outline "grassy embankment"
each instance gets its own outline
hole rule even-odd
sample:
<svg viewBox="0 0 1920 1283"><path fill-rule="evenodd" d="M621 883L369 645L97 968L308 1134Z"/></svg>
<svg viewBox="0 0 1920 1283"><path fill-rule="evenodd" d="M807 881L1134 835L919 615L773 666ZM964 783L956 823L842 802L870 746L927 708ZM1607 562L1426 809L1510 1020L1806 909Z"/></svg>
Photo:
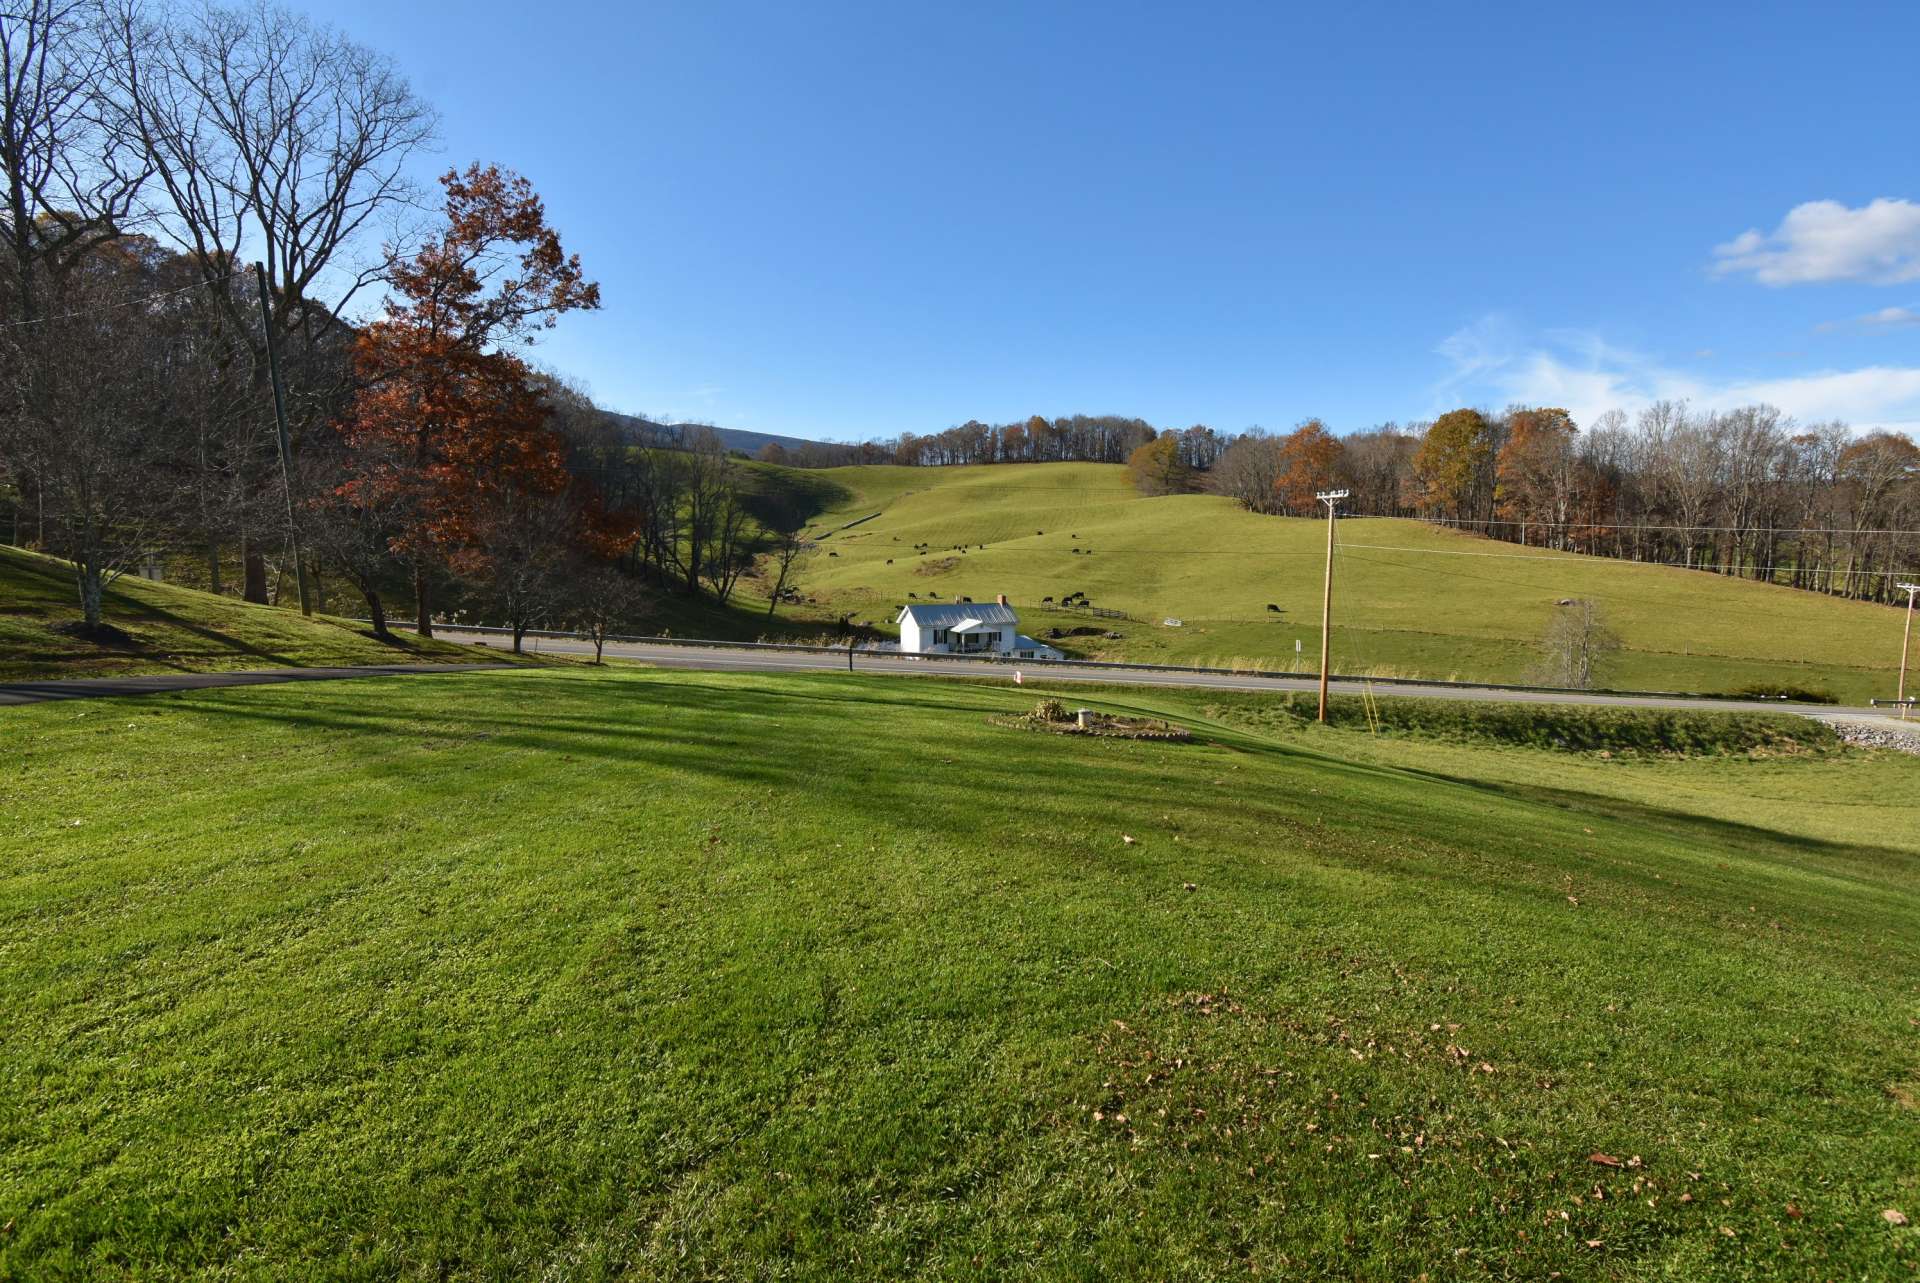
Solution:
<svg viewBox="0 0 1920 1283"><path fill-rule="evenodd" d="M297 611L260 606L167 584L124 576L108 590L104 620L125 635L123 640L99 642L62 630L79 624L81 613L68 563L0 545L0 679L54 679L242 669L484 661L499 658L450 643L421 640L402 632L389 643L375 639L366 625L329 617L303 618Z"/></svg>
<svg viewBox="0 0 1920 1283"><path fill-rule="evenodd" d="M1060 643L1081 656L1316 670L1325 527L1316 521L1255 516L1212 496L1140 497L1117 466L1061 464L927 469L884 467L833 469L821 474L847 494L814 518L823 546L799 580L815 605L781 613L817 623L846 613L884 625L908 598L1009 595L1036 636L1053 627L1087 630ZM1339 672L1512 682L1526 680L1548 621L1562 598L1595 599L1627 647L1601 673L1605 683L1619 688L1727 692L1760 681L1827 690L1847 702L1892 695L1900 634L1898 614L1887 608L1695 572L1515 547L1409 521L1353 519L1341 524L1334 656ZM1076 591L1136 618L1111 623L1041 605ZM744 607L732 622L745 625L758 614Z"/></svg>
<svg viewBox="0 0 1920 1283"><path fill-rule="evenodd" d="M1186 719L1201 738L1182 746L1042 735L988 724L1041 693L973 683L575 669L217 692L0 710L0 1278L957 1277L1907 1278L1920 1243L1881 1212L1919 1213L1920 823L1902 802L1913 761L1845 750L1793 720L1687 731L1711 756L1556 754L1498 744L1502 726L1436 712L1408 738L1308 727L1252 697L1073 688L1063 699ZM1676 735L1615 728L1603 742L1642 751Z"/></svg>

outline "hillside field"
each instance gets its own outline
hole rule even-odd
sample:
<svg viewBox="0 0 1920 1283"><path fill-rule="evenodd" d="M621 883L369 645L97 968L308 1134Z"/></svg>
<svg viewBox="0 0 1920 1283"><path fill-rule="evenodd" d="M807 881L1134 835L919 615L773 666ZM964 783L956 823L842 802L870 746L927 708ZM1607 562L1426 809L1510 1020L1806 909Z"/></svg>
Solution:
<svg viewBox="0 0 1920 1283"><path fill-rule="evenodd" d="M472 649L398 632L388 643L375 639L368 625L326 616L303 618L296 609L280 609L125 575L106 592L104 621L125 635L119 640L99 643L61 630L79 623L81 614L69 563L0 545L0 679L56 679L249 669L475 661Z"/></svg>
<svg viewBox="0 0 1920 1283"><path fill-rule="evenodd" d="M1185 745L1079 738L995 723L1044 692L981 682L564 668L264 687L0 711L0 1279L1232 1278L1677 1280L1900 1279L1920 1268L1920 1238L1883 1213L1920 1217L1920 822L1905 801L1914 761L1844 748L1799 719L1689 719L1704 755L1538 751L1499 743L1499 720L1470 711L1421 719L1412 738L1306 725L1267 697L1076 687L1065 699L1181 720L1197 737Z"/></svg>
<svg viewBox="0 0 1920 1283"><path fill-rule="evenodd" d="M1088 630L1059 644L1079 657L1317 669L1325 526L1318 520L1254 516L1213 495L1142 498L1118 465L1045 464L938 468L859 467L807 474L817 492L825 480L840 488L813 521L822 546L798 578L813 605L781 609L783 621L824 621L846 612L884 627L911 593L988 601L1005 592L1036 637L1053 628ZM1334 668L1341 673L1513 682L1526 680L1556 602L1572 597L1596 600L1627 647L1601 671L1602 684L1625 689L1724 692L1758 681L1827 690L1847 703L1894 694L1902 620L1894 609L1696 572L1516 547L1404 519L1342 519L1336 574ZM1109 622L1042 605L1076 592L1134 618Z"/></svg>

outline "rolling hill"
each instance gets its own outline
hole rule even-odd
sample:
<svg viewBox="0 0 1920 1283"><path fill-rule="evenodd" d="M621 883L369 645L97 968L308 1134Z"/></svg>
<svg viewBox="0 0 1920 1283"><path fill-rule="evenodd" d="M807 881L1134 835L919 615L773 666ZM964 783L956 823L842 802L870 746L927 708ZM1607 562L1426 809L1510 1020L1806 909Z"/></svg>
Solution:
<svg viewBox="0 0 1920 1283"><path fill-rule="evenodd" d="M1009 596L1034 634L1081 629L1062 640L1070 652L1084 657L1309 668L1317 665L1325 526L1317 520L1254 516L1213 495L1141 497L1116 465L1040 464L942 468L856 467L807 474L846 492L813 520L821 547L802 573L800 587L814 601L800 613L828 620L845 612L882 626L912 596ZM1847 700L1893 695L1901 617L1885 607L1683 570L1515 547L1405 519L1342 519L1336 568L1334 666L1346 673L1515 682L1525 680L1557 602L1595 600L1625 647L1599 674L1605 685L1635 689L1728 691L1757 681L1821 689ZM1074 593L1133 617L1117 622L1044 606Z"/></svg>
<svg viewBox="0 0 1920 1283"><path fill-rule="evenodd" d="M769 444L776 444L787 450L794 451L825 443L785 435L733 428L709 427L726 448L752 454ZM608 415L632 433L639 434L642 430L660 428L666 425L644 417L608 411Z"/></svg>

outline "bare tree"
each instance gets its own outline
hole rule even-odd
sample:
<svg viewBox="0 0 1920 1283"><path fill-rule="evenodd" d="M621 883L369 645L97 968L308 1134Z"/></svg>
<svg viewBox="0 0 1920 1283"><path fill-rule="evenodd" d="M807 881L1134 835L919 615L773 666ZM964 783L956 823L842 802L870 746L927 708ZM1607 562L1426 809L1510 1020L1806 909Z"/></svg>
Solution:
<svg viewBox="0 0 1920 1283"><path fill-rule="evenodd" d="M572 556L578 514L566 494L546 495L507 486L497 489L474 524L472 545L455 558L455 570L472 584L512 631L512 651L520 654L525 633L563 605L567 564Z"/></svg>
<svg viewBox="0 0 1920 1283"><path fill-rule="evenodd" d="M142 555L153 549L170 516L166 480L182 424L208 411L201 398L208 381L193 344L193 332L146 298L149 280L119 256L101 254L61 277L59 290L46 293L51 306L34 323L1 330L0 368L6 371L5 403L0 403L0 454L32 468L47 510L46 546L73 563L85 630L100 635L105 589Z"/></svg>
<svg viewBox="0 0 1920 1283"><path fill-rule="evenodd" d="M0 217L12 269L7 316L24 323L39 315L40 269L53 276L94 248L122 234L131 219L146 170L139 155L117 131L102 88L108 61L91 0L12 0L0 13L0 177L5 183L5 208Z"/></svg>
<svg viewBox="0 0 1920 1283"><path fill-rule="evenodd" d="M385 584L403 579L403 568L392 547L407 523L409 498L403 488L379 485L379 469L375 467L368 476L357 477L347 471L342 453L313 451L302 458L304 490L310 497L300 506L301 533L306 544L343 576L363 598L376 638L392 640L383 595ZM359 461L363 467L369 462L363 449Z"/></svg>
<svg viewBox="0 0 1920 1283"><path fill-rule="evenodd" d="M1606 626L1599 606L1591 600L1576 599L1561 602L1556 609L1542 638L1540 659L1534 675L1539 684L1572 689L1591 689L1598 667L1606 658L1621 648L1620 639Z"/></svg>
<svg viewBox="0 0 1920 1283"><path fill-rule="evenodd" d="M774 583L769 594L768 618L772 620L776 608L804 558L816 548L817 544L807 538L802 523L784 524L773 531L769 559L775 571Z"/></svg>
<svg viewBox="0 0 1920 1283"><path fill-rule="evenodd" d="M270 5L146 8L137 0L112 0L107 21L120 126L151 171L158 224L199 269L206 287L204 299L265 404L267 342L243 268L249 252L264 265L273 326L282 336L295 430L330 411L338 389L325 385L345 369L337 360L310 366L307 355L325 350L344 308L382 272L386 259L368 240L415 201L407 162L434 135L435 114L413 94L388 59L296 14ZM248 600L266 600L261 528L250 521L242 530ZM247 489L260 489L268 478L249 474ZM222 465L236 469L248 458L245 451Z"/></svg>
<svg viewBox="0 0 1920 1283"><path fill-rule="evenodd" d="M1278 440L1267 435L1262 429L1254 428L1235 439L1219 455L1208 477L1208 489L1230 499L1249 511L1268 514L1280 512L1279 483L1285 468Z"/></svg>
<svg viewBox="0 0 1920 1283"><path fill-rule="evenodd" d="M570 620L595 644L595 664L603 663L604 644L616 629L642 619L651 605L651 597L641 580L610 565L595 564L579 572L572 578L567 594Z"/></svg>

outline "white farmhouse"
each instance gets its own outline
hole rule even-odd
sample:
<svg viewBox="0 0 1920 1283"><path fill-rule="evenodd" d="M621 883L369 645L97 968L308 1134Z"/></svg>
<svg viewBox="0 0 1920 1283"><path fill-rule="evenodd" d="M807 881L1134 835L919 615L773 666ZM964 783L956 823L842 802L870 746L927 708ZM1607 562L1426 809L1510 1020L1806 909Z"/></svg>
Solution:
<svg viewBox="0 0 1920 1283"><path fill-rule="evenodd" d="M1017 631L1018 619L1002 594L994 604L957 603L940 605L920 604L904 606L896 620L901 632L900 650L904 653L968 655L994 655L1025 659L1062 659L1064 653Z"/></svg>

